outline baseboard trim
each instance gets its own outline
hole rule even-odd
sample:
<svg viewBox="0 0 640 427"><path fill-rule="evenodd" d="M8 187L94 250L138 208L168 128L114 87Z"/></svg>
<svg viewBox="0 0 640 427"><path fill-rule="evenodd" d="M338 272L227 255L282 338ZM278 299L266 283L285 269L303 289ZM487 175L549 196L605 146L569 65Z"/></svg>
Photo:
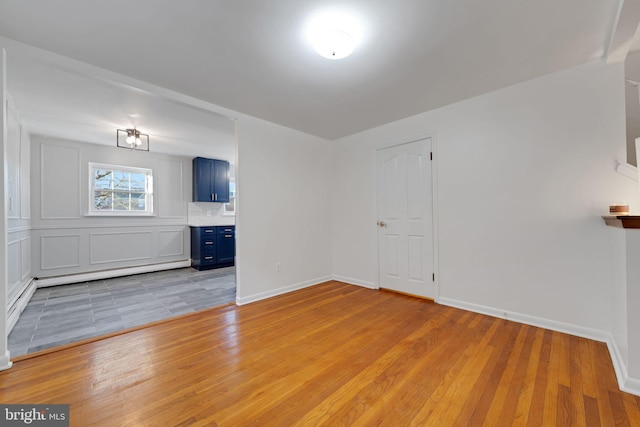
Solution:
<svg viewBox="0 0 640 427"><path fill-rule="evenodd" d="M370 289L376 290L380 288L372 282L364 281L357 279L352 278L338 275L333 275L332 280L338 281L349 284L364 287Z"/></svg>
<svg viewBox="0 0 640 427"><path fill-rule="evenodd" d="M629 377L627 368L622 357L615 339L611 333L606 342L612 361L620 389L625 392L639 396L640 396L640 380L630 377Z"/></svg>
<svg viewBox="0 0 640 427"><path fill-rule="evenodd" d="M640 396L640 380L628 376L627 370L613 336L608 332L542 318L505 310L501 310L491 307L466 302L449 298L440 297L437 302L444 305L508 320L568 334L601 342L606 343L612 362L620 390L635 395Z"/></svg>
<svg viewBox="0 0 640 427"><path fill-rule="evenodd" d="M24 310L37 288L35 280L31 278L25 289L15 302L12 310L8 317L7 334L10 333L17 322L21 314Z"/></svg>
<svg viewBox="0 0 640 427"><path fill-rule="evenodd" d="M65 284L77 283L94 280L99 280L108 278L153 272L158 271L188 267L192 266L190 260L178 261L165 263L115 269L84 273L75 274L35 279L37 288L40 288Z"/></svg>
<svg viewBox="0 0 640 427"><path fill-rule="evenodd" d="M6 351L4 355L0 356L0 371L5 370L11 368L13 364L10 360L10 356L9 351Z"/></svg>
<svg viewBox="0 0 640 427"><path fill-rule="evenodd" d="M608 338L608 333L603 331L551 320L524 314L466 302L444 297L440 297L438 301L441 304L495 317L556 331L585 338L593 339L600 342L607 342Z"/></svg>
<svg viewBox="0 0 640 427"><path fill-rule="evenodd" d="M332 280L333 280L332 275L309 280L290 285L267 291L244 297L236 297L236 304L239 306L248 304L270 298L312 286Z"/></svg>

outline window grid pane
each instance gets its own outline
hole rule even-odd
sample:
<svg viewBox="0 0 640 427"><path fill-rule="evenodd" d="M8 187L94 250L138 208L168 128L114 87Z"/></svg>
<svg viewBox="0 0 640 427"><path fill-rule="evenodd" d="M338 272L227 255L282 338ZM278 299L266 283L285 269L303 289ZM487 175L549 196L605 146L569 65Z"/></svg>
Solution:
<svg viewBox="0 0 640 427"><path fill-rule="evenodd" d="M138 213L151 212L150 200L152 195L150 189L149 180L151 177L151 171L135 171L114 168L110 169L103 166L93 166L92 177L92 184L94 191L91 210L95 212L134 212Z"/></svg>

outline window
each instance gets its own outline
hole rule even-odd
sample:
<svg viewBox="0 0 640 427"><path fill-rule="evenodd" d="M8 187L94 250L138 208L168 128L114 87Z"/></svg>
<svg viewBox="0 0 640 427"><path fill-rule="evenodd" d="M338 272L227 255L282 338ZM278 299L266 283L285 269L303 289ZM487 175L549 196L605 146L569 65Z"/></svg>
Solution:
<svg viewBox="0 0 640 427"><path fill-rule="evenodd" d="M98 215L152 215L153 211L152 194L153 196L152 170L148 169L109 165L93 163L89 163L90 190L89 203L89 214Z"/></svg>
<svg viewBox="0 0 640 427"><path fill-rule="evenodd" d="M224 204L224 208L223 215L229 215L227 216L235 215L235 182L230 180L229 183L229 202Z"/></svg>

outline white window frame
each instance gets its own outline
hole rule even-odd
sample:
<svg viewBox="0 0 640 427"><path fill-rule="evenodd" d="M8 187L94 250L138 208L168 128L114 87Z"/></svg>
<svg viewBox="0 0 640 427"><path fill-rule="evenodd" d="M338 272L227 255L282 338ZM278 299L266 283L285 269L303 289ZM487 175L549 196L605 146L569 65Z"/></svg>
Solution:
<svg viewBox="0 0 640 427"><path fill-rule="evenodd" d="M138 217L143 216L154 216L153 205L153 178L152 169L134 167L119 165L115 165L89 162L89 179L88 216L108 216L127 217L134 216ZM144 173L146 177L145 188L146 204L145 202L146 210L142 211L124 211L120 210L116 211L99 210L95 209L94 200L95 189L94 172L97 169L103 169L117 171L139 173Z"/></svg>
<svg viewBox="0 0 640 427"><path fill-rule="evenodd" d="M229 193L230 201L233 196L233 210L229 211L227 210L228 206L232 203L228 202L223 204L223 208L222 215L225 216L235 216L237 207L237 203L236 186L235 181L234 179L230 179L229 184L230 188L229 189ZM231 186L233 183L233 190L232 192Z"/></svg>

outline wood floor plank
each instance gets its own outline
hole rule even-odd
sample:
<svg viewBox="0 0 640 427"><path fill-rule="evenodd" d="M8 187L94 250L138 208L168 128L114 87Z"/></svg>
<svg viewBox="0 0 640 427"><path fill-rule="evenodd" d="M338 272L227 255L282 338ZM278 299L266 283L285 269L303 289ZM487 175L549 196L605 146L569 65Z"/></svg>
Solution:
<svg viewBox="0 0 640 427"><path fill-rule="evenodd" d="M488 426L495 425L495 421L500 419L507 401L510 400L509 391L509 387L514 377L520 354L523 349L529 326L521 325L513 348L504 370L497 389L493 396L493 400L485 419L484 426Z"/></svg>
<svg viewBox="0 0 640 427"><path fill-rule="evenodd" d="M520 397L523 392L530 386L524 382L527 380L526 374L529 360L531 356L536 331L533 327L523 326L522 332L526 334L522 350L517 360L513 376L510 382L505 403L502 408L499 420L499 425L507 425L512 426L515 422L516 414ZM531 386L534 385L532 381Z"/></svg>
<svg viewBox="0 0 640 427"><path fill-rule="evenodd" d="M536 328L534 341L532 345L530 356L524 378L522 389L519 397L513 422L513 426L525 426L527 425L533 394L538 366L543 340L544 330Z"/></svg>
<svg viewBox="0 0 640 427"><path fill-rule="evenodd" d="M592 361L592 369L595 380L596 399L598 406L598 411L601 425L615 425L615 416L612 404L609 398L609 389L612 385L609 381L609 377L606 375L607 369L612 370L603 359L600 355L603 345L597 345L602 343L589 342L589 351Z"/></svg>
<svg viewBox="0 0 640 427"><path fill-rule="evenodd" d="M279 426L384 426L433 425L443 426L478 425L640 425L639 398L619 391L606 344L444 306L408 296L371 290L336 282L327 283L248 305L223 307L156 324L152 326L17 361L11 369L0 373L0 403L71 404L71 426L227 426L250 425Z"/></svg>
<svg viewBox="0 0 640 427"><path fill-rule="evenodd" d="M584 383L582 375L584 371L581 365L582 363L582 359L580 355L580 344L584 339L572 336L567 336L569 343L568 347L570 356L570 392L571 404L573 408L574 423L572 424L579 426L587 426L586 413L584 405Z"/></svg>
<svg viewBox="0 0 640 427"><path fill-rule="evenodd" d="M476 395L472 397L473 408L468 408L462 412L471 413L468 419L465 413L461 413L457 421L461 425L467 422L471 425L481 425L486 421L488 412L494 399L496 392L500 385L500 381L503 375L518 335L521 325L516 323L500 320L499 325L500 333L495 333L489 345L493 348L494 353L493 358L494 362L493 369L485 371L487 376L484 387L478 387L473 393Z"/></svg>
<svg viewBox="0 0 640 427"><path fill-rule="evenodd" d="M600 419L597 400L593 397L585 395L584 397L585 417L586 422L589 427L598 427L602 425Z"/></svg>

